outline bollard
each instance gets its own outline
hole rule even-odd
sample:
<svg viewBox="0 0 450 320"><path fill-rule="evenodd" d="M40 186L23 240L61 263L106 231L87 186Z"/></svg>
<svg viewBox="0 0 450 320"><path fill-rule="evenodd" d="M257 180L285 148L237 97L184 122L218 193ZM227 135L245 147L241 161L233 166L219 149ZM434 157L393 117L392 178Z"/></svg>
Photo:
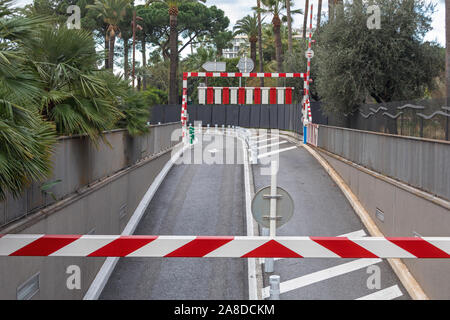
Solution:
<svg viewBox="0 0 450 320"><path fill-rule="evenodd" d="M264 272L266 273L270 273L274 272L274 259L272 258L264 258ZM262 236L269 236L270 233L269 228L262 228Z"/></svg>
<svg viewBox="0 0 450 320"><path fill-rule="evenodd" d="M269 277L270 287L270 300L280 300L280 276L278 275L273 275Z"/></svg>

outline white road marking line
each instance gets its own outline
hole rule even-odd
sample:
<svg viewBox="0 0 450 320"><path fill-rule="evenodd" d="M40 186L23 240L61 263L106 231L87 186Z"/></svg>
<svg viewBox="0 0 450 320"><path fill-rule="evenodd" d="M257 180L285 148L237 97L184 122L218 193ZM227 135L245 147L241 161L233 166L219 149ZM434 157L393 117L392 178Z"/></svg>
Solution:
<svg viewBox="0 0 450 320"><path fill-rule="evenodd" d="M337 236L340 237L345 237L349 238L356 237L363 237L367 236L366 232L363 229L353 232Z"/></svg>
<svg viewBox="0 0 450 320"><path fill-rule="evenodd" d="M287 151L298 148L295 146L292 147L286 148L285 149L281 149L273 151L259 155L258 158L259 159L266 157L283 152Z"/></svg>
<svg viewBox="0 0 450 320"><path fill-rule="evenodd" d="M264 142L266 142L274 140L279 140L279 138L277 137L273 138L269 138L264 140L261 140L253 142L250 143L250 147L258 144Z"/></svg>
<svg viewBox="0 0 450 320"><path fill-rule="evenodd" d="M267 145L265 145L255 148L259 150L260 149L268 148L271 147L279 145L286 143L288 143L288 141L284 141L286 140L280 142Z"/></svg>
<svg viewBox="0 0 450 320"><path fill-rule="evenodd" d="M403 295L401 291L398 286L399 285L395 285L390 287L362 297L354 300L392 300L399 297Z"/></svg>
<svg viewBox="0 0 450 320"><path fill-rule="evenodd" d="M322 270L309 274L280 283L280 294L294 290L325 280L357 270L382 262L382 259L373 259L363 258ZM269 287L265 287L263 290L263 299L269 297Z"/></svg>

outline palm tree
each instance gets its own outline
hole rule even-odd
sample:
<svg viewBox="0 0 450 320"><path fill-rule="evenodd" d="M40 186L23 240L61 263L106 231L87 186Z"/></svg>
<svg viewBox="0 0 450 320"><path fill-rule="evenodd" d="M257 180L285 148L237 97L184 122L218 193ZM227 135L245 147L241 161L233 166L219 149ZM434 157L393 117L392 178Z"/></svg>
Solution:
<svg viewBox="0 0 450 320"><path fill-rule="evenodd" d="M317 22L317 28L319 28L320 27L321 19L322 4L322 0L318 0L318 7Z"/></svg>
<svg viewBox="0 0 450 320"><path fill-rule="evenodd" d="M286 2L281 0L262 0L263 8L259 9L263 13L269 13L273 15L272 23L273 27L274 36L275 44L275 49L277 65L277 72L282 72L283 67L282 60L283 62L282 51L282 47L281 36L280 32L282 11L286 8Z"/></svg>
<svg viewBox="0 0 450 320"><path fill-rule="evenodd" d="M37 31L32 40L25 43L25 51L42 83L44 89L41 95L39 106L40 112L46 119L54 123L58 134L62 135L81 134L86 134L94 140L101 135L104 130L110 129L123 115L117 107L119 102L118 97L124 97L125 93L122 87L118 86L113 74L109 71L98 71L96 64L99 58L95 51L95 42L90 32L83 30L70 30L64 27L54 28L50 26Z"/></svg>
<svg viewBox="0 0 450 320"><path fill-rule="evenodd" d="M293 39L292 36L292 24L291 5L291 0L285 0L286 2L287 19L288 33L288 51L290 55L292 52Z"/></svg>
<svg viewBox="0 0 450 320"><path fill-rule="evenodd" d="M309 0L305 0L305 9L303 25L303 38L306 42L306 33L308 17L309 7ZM328 0L330 1L332 0Z"/></svg>
<svg viewBox="0 0 450 320"><path fill-rule="evenodd" d="M259 61L259 71L262 72L264 71L264 61L263 57L262 38L262 29L261 8L261 0L257 0L257 5L256 9L258 21L258 41ZM264 88L264 79L262 76L260 79L260 86Z"/></svg>
<svg viewBox="0 0 450 320"><path fill-rule="evenodd" d="M178 96L178 29L178 15L179 11L178 9L181 3L192 2L206 2L206 0L147 0L147 5L151 3L158 2L162 2L168 4L169 22L170 27L169 38L170 59L169 82L169 104L177 104L179 99Z"/></svg>
<svg viewBox="0 0 450 320"><path fill-rule="evenodd" d="M114 57L115 41L116 35L120 35L119 23L121 22L126 14L127 8L131 6L130 0L95 0L94 5L87 5L86 8L90 8L94 10L98 13L98 17L101 17L107 25L105 36L105 41L109 42L108 49L108 68L113 72L114 64Z"/></svg>
<svg viewBox="0 0 450 320"><path fill-rule="evenodd" d="M253 61L256 62L256 45L258 38L258 23L256 14L253 14L253 16L248 15L241 19L237 21L234 30L235 34L243 34L247 36L250 44L250 56Z"/></svg>
<svg viewBox="0 0 450 320"><path fill-rule="evenodd" d="M36 74L30 66L30 62L21 46L23 41L33 39L36 30L51 21L38 17L25 17L11 16L9 11L10 1L2 1L0 12L0 200L5 199L7 192L16 198L31 181L42 180L50 174L51 168L50 157L52 153L52 145L56 142L54 126L42 118L38 113L39 101L43 91L42 86Z"/></svg>

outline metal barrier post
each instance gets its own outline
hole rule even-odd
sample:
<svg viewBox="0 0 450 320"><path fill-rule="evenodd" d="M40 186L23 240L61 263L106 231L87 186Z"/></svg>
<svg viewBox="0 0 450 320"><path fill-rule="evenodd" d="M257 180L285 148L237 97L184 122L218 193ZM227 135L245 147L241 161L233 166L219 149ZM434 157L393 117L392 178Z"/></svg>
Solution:
<svg viewBox="0 0 450 320"><path fill-rule="evenodd" d="M280 276L278 275L273 275L269 277L270 287L270 300L280 300Z"/></svg>

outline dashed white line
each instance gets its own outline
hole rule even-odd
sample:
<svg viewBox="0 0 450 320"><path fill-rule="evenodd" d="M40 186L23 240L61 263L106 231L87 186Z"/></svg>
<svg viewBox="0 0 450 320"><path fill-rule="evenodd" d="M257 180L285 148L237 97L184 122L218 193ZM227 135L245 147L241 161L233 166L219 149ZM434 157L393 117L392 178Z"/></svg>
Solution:
<svg viewBox="0 0 450 320"><path fill-rule="evenodd" d="M395 285L376 292L354 300L392 300L399 297L403 295L401 291L398 286L399 285Z"/></svg>
<svg viewBox="0 0 450 320"><path fill-rule="evenodd" d="M280 294L284 293L304 287L325 280L357 270L382 262L382 259L369 259L366 258L362 259L358 259L353 261L329 268L296 278L280 283ZM263 299L269 297L269 287L265 287L263 290Z"/></svg>
<svg viewBox="0 0 450 320"><path fill-rule="evenodd" d="M253 142L250 143L250 146L256 145L263 142L273 141L274 140L279 140L279 138L277 137L273 138L269 138L264 140L261 140Z"/></svg>
<svg viewBox="0 0 450 320"><path fill-rule="evenodd" d="M283 152L287 151L298 148L295 146L292 147L287 148L283 149L280 149L266 153L259 155L258 158L259 159L266 157Z"/></svg>

